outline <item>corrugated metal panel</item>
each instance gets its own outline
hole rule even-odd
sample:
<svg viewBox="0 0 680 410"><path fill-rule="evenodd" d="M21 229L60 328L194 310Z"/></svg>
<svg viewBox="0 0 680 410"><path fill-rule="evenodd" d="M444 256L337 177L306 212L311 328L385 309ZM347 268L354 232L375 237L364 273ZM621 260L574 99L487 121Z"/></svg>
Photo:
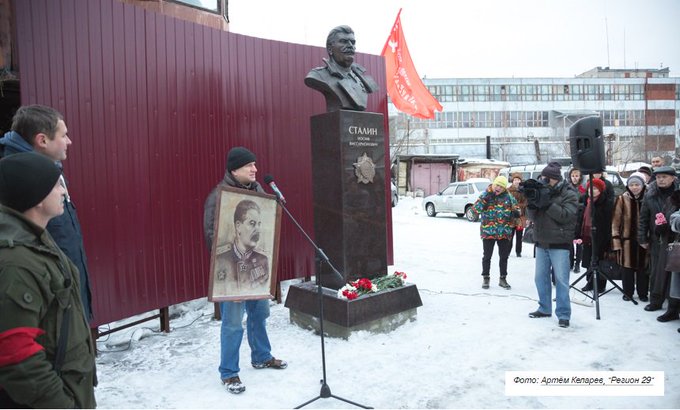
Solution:
<svg viewBox="0 0 680 410"><path fill-rule="evenodd" d="M257 153L260 176L271 173L287 196L289 209L308 232L313 233L309 116L325 111L322 95L304 86L303 80L310 68L320 65L325 49L241 36L156 14L115 0L15 0L22 104L39 103L53 106L64 113L73 143L64 167L83 227L92 280L96 324L106 323L149 310L206 295L209 258L202 236L202 213L205 196L223 176L227 149L235 145L245 145ZM313 250L284 215L278 277L282 280L305 276L315 271ZM385 91L384 62L379 56L359 54L358 58ZM369 97L369 111L387 113L387 99L384 92ZM388 259L392 260L391 219L388 237Z"/></svg>

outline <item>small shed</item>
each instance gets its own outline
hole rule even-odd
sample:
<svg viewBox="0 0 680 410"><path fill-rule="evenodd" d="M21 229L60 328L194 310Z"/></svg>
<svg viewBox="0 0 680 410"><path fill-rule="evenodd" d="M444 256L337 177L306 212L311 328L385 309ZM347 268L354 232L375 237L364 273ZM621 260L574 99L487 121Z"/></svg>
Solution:
<svg viewBox="0 0 680 410"><path fill-rule="evenodd" d="M395 184L398 188L400 195L414 194L426 196L440 191L454 181L452 178L456 175L455 170L459 156L455 154L442 155L442 154L407 154L398 156L393 172L393 178L396 178Z"/></svg>

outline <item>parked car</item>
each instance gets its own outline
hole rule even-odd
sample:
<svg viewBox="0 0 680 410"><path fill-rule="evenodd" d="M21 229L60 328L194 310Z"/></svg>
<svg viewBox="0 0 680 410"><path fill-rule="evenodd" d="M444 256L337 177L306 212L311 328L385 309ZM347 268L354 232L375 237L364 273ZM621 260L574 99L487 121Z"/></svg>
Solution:
<svg viewBox="0 0 680 410"><path fill-rule="evenodd" d="M487 189L491 181L485 178L472 178L465 181L451 183L449 186L439 193L425 197L423 201L423 206L428 216L434 217L439 213L454 213L459 217L465 216L468 221L475 222L478 220L478 215L470 209L480 195Z"/></svg>
<svg viewBox="0 0 680 410"><path fill-rule="evenodd" d="M391 181L391 203L392 207L395 207L397 205L398 201L398 191L396 186L393 181L392 183Z"/></svg>

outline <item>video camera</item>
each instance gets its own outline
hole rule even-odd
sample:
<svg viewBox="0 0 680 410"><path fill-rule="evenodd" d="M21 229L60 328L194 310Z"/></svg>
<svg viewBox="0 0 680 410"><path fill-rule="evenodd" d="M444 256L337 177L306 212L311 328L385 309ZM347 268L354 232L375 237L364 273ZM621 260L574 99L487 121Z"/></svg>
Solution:
<svg viewBox="0 0 680 410"><path fill-rule="evenodd" d="M519 191L527 198L528 206L531 209L542 209L548 207L550 204L551 189L547 182L542 179L538 180L533 179L529 179L520 183Z"/></svg>

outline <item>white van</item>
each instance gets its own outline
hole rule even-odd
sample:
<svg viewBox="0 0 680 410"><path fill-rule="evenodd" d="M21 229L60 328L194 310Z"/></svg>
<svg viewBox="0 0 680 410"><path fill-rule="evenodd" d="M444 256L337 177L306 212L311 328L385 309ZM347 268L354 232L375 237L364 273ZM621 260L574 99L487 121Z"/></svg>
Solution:
<svg viewBox="0 0 680 410"><path fill-rule="evenodd" d="M538 179L542 171L548 164L539 164L537 165L529 165L513 166L501 169L498 174L505 176L511 184L511 174L520 173L524 182L528 179ZM625 183L614 166L606 166L605 177L613 184L615 195L619 195L625 191L626 187ZM561 169L563 177L567 179L571 166L562 166ZM587 176L584 180L584 185L587 181Z"/></svg>

